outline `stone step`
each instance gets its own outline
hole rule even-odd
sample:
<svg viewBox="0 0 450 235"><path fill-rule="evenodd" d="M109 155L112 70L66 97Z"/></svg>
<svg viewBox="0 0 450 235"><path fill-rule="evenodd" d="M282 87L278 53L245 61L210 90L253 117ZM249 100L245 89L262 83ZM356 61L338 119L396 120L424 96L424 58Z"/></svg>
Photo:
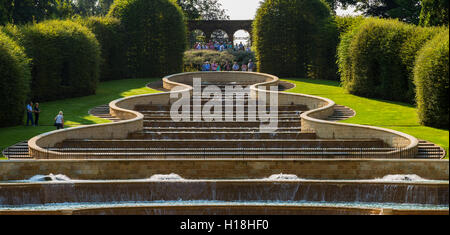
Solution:
<svg viewBox="0 0 450 235"><path fill-rule="evenodd" d="M171 111L138 111L141 113L145 115L164 115L169 116L171 113ZM298 116L302 114L304 112L300 111L273 111L275 112L270 112L280 115L293 115ZM245 110L243 113L246 114L254 114L256 115L260 112L256 110L252 111ZM190 112L192 116L192 114L201 114L203 113L202 109L201 111L196 111ZM233 111L232 114L236 115L238 113L237 111ZM223 112L224 114L228 114L228 112ZM229 112L230 114L232 113L230 112Z"/></svg>
<svg viewBox="0 0 450 235"><path fill-rule="evenodd" d="M166 116L161 117L157 116L146 116L145 115L144 120L151 121L166 121L174 119L172 118L174 117ZM272 120L285 121L295 121L300 122L302 118L298 117L273 117ZM236 120L236 117L234 116L218 116L219 119L225 120L229 119L232 120ZM192 121L194 117L192 116L188 116L184 118L188 118ZM244 120L248 120L248 117L244 116L243 118Z"/></svg>
<svg viewBox="0 0 450 235"><path fill-rule="evenodd" d="M213 140L209 139L184 140L180 139L154 140L131 140L67 140L56 145L55 147L74 148L188 148L202 148L206 147L211 148L380 148L389 147L380 140L374 139L360 139L354 140L350 139L342 140L319 140L315 139L309 140L303 139L295 140L283 139L279 140L275 139L258 139L254 140L224 139Z"/></svg>
<svg viewBox="0 0 450 235"><path fill-rule="evenodd" d="M358 148L50 148L47 150L60 152L83 153L95 152L98 153L160 153L168 152L177 153L189 153L193 154L206 153L237 153L288 153L292 154L311 153L319 153L342 152L353 153L370 152L374 153L379 152L388 152L396 150L395 148L366 148L362 149Z"/></svg>
<svg viewBox="0 0 450 235"><path fill-rule="evenodd" d="M432 155L424 154L426 155L420 154L418 155L414 158L421 159L440 159L443 157L436 155Z"/></svg>
<svg viewBox="0 0 450 235"><path fill-rule="evenodd" d="M145 126L144 131L149 132L210 132L214 131L221 132L260 132L260 128L258 127L230 127L226 128L212 127L183 127L173 128L151 127L146 127ZM292 127L290 128L279 128L278 127L277 132L300 132L302 128L298 127Z"/></svg>
<svg viewBox="0 0 450 235"><path fill-rule="evenodd" d="M166 152L144 153L120 153L116 152L112 153L101 153L97 152L91 153L66 153L68 159L190 159L194 158L203 159L229 159L252 158L256 159L261 158L269 158L274 159L278 158L282 159L291 158L293 159L298 158L352 158L374 158L382 156L382 153L378 152L341 152L335 151L337 152L252 152L242 153L236 152L205 152L201 153L197 152ZM61 159L64 159L64 156L60 156Z"/></svg>
<svg viewBox="0 0 450 235"><path fill-rule="evenodd" d="M262 124L260 121L252 122L247 121L243 122L235 122L237 121L229 122L207 122L203 121L197 122L192 121L186 122L176 122L169 120L160 120L156 121L144 120L144 127L174 127L172 128L181 127L208 127L212 128L215 127L220 128L224 128L231 127L229 128L238 127L249 127L260 128ZM299 119L294 121L278 121L277 128L294 127L301 127L301 123Z"/></svg>
<svg viewBox="0 0 450 235"><path fill-rule="evenodd" d="M418 151L416 158L427 159L441 159L445 157L446 156L446 152L444 149L437 145L428 141L423 140L419 140Z"/></svg>
<svg viewBox="0 0 450 235"><path fill-rule="evenodd" d="M170 111L172 106L170 105L138 105L133 109L140 112L141 111ZM278 106L277 110L280 111L308 111L307 107L303 105L295 106L289 105L291 106ZM249 106L245 105L244 106L240 105L222 105L222 110L225 111L229 109L234 111L242 109L245 111L249 110ZM190 110L191 112L197 110L202 110L204 106L197 106L191 105ZM267 107L266 111L270 111L270 107Z"/></svg>
<svg viewBox="0 0 450 235"><path fill-rule="evenodd" d="M289 132L262 133L260 132L151 132L148 131L135 133L130 134L128 138L131 139L181 139L185 140L190 139L273 139L315 139L316 135L313 133Z"/></svg>

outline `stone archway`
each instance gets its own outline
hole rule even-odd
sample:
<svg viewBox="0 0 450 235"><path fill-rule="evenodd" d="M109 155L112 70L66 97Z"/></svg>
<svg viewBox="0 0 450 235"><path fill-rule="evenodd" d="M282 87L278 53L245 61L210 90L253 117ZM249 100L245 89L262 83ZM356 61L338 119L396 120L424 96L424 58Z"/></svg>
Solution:
<svg viewBox="0 0 450 235"><path fill-rule="evenodd" d="M188 28L189 32L195 30L199 30L203 31L206 36L206 40L209 41L211 38L212 33L216 30L220 29L224 31L229 37L230 41L234 44L233 36L237 30L245 30L250 33L250 42L252 39L253 20L188 20Z"/></svg>

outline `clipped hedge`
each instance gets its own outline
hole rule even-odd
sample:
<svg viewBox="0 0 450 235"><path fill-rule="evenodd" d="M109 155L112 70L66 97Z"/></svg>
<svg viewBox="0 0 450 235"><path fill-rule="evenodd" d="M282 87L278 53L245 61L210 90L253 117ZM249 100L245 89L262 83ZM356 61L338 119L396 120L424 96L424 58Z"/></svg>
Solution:
<svg viewBox="0 0 450 235"><path fill-rule="evenodd" d="M230 52L226 51L222 52L211 50L189 50L184 53L184 71L188 72L191 71L201 71L202 66L205 61L209 61L211 64L214 60L215 62L223 64L227 62L227 61L231 63L234 61L234 57Z"/></svg>
<svg viewBox="0 0 450 235"><path fill-rule="evenodd" d="M245 51L239 50L237 51L232 50L228 51L233 55L233 60L230 60L230 62L236 61L240 66L243 64L248 64L249 60L251 60L255 63L257 63L256 56L255 58L255 53L251 51Z"/></svg>
<svg viewBox="0 0 450 235"><path fill-rule="evenodd" d="M338 51L338 61L342 84L350 93L361 96L414 103L415 93L415 87L413 81L413 67L416 54L424 44L443 29L440 28L423 28L393 20L375 19L365 19L361 25L352 28L349 32L342 36Z"/></svg>
<svg viewBox="0 0 450 235"><path fill-rule="evenodd" d="M341 37L354 28L359 26L363 22L365 18L362 16L335 16L334 20L335 20L339 35Z"/></svg>
<svg viewBox="0 0 450 235"><path fill-rule="evenodd" d="M336 79L336 68L334 56L338 38L336 26L332 17L330 8L327 4L319 0L294 0L290 1L278 0L266 0L258 10L254 21L253 34L259 71L276 75L282 77L311 77L315 78L332 79Z"/></svg>
<svg viewBox="0 0 450 235"><path fill-rule="evenodd" d="M34 24L27 25L20 27L7 27L8 33L16 38L22 47L23 46L28 57L32 59L32 71L31 98L35 101L47 101L95 94L99 76L101 59L100 54L100 46L94 35L89 29L74 22L67 20L63 21L59 20L52 20Z"/></svg>
<svg viewBox="0 0 450 235"><path fill-rule="evenodd" d="M125 40L127 49L127 60L129 75L133 77L158 77L170 74L181 72L183 68L183 55L187 45L186 25L183 13L180 7L173 0L116 0L112 6L108 15L120 19L126 32L126 36Z"/></svg>
<svg viewBox="0 0 450 235"><path fill-rule="evenodd" d="M22 124L23 118L25 111L25 105L27 101L29 90L29 85L31 78L29 63L29 61L22 47L21 47L9 37L0 31L0 111L0 127L11 126Z"/></svg>
<svg viewBox="0 0 450 235"><path fill-rule="evenodd" d="M75 21L89 28L93 32L100 44L102 59L100 76L100 80L103 81L122 79L127 78L126 69L126 49L124 46L125 42L124 38L125 36L125 32L121 24L120 20L112 17L91 17L87 18L80 18Z"/></svg>
<svg viewBox="0 0 450 235"><path fill-rule="evenodd" d="M448 129L449 127L449 69L449 30L447 29L428 42L420 51L417 57L414 70L414 79L417 89L417 99L419 118L422 124L429 126Z"/></svg>

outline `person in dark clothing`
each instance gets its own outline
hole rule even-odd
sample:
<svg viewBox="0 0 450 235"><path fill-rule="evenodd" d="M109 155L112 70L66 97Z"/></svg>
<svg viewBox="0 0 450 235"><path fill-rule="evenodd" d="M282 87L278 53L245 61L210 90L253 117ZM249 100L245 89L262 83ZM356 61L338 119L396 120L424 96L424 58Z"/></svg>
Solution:
<svg viewBox="0 0 450 235"><path fill-rule="evenodd" d="M34 117L35 117L34 121L34 125L37 126L38 126L40 112L41 112L39 107L39 103L36 103L34 109Z"/></svg>
<svg viewBox="0 0 450 235"><path fill-rule="evenodd" d="M31 102L26 106L27 116L27 120L26 125L29 126L30 121L32 126L34 125L33 116L33 103Z"/></svg>

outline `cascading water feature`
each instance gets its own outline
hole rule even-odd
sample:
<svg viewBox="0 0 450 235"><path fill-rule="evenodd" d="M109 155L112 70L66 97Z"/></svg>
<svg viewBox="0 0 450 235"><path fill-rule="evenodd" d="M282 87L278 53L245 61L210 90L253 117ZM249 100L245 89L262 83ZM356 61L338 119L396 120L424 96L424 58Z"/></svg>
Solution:
<svg viewBox="0 0 450 235"><path fill-rule="evenodd" d="M44 182L42 181L51 182L56 182L67 181L71 181L71 179L65 175L59 174L55 175L51 173L48 175L38 175L34 176L27 180L24 181L29 182Z"/></svg>
<svg viewBox="0 0 450 235"><path fill-rule="evenodd" d="M180 176L176 174L172 173L172 174L167 175L157 174L159 175L154 175L149 178L149 180L154 181L179 181L186 180Z"/></svg>
<svg viewBox="0 0 450 235"><path fill-rule="evenodd" d="M389 181L387 182L396 181L407 181L411 182L424 181L428 181L427 179L423 179L423 178L417 175L387 175L382 178L378 179L375 180L382 181Z"/></svg>
<svg viewBox="0 0 450 235"><path fill-rule="evenodd" d="M66 176L62 175L35 176L28 180L20 182L0 183L0 211L35 210L58 210L74 208L91 208L143 206L152 206L156 205L171 206L191 205L204 206L222 205L247 206L256 205L302 207L307 206L355 208L392 208L414 210L421 210L448 211L448 182L436 181L424 181L420 177L404 176L387 176L382 179L362 180L315 180L301 179L295 175L283 174L273 175L267 178L250 180L198 180L186 179L174 173L166 175L158 174L146 179L124 180L117 181L73 180Z"/></svg>
<svg viewBox="0 0 450 235"><path fill-rule="evenodd" d="M374 213L371 208L395 208L422 212L427 210L448 212L448 182L427 180L415 175L390 175L378 179L358 180L315 180L300 178L296 175L286 174L269 175L276 172L269 172L266 178L242 180L224 179L218 180L186 179L174 173L167 175L161 174L150 176L139 175L145 179L115 180L73 180L63 175L41 175L22 181L0 183L0 214L6 210L14 211L27 210L70 210L79 208L98 209L99 214L109 210L103 209L117 207L129 209L131 214L152 213L146 207L162 206L166 208L153 213L168 214L173 213L166 207L176 207L191 210L190 206L213 208L215 206L227 208L224 213L232 213L233 208L241 208L244 212L259 207L256 213L293 213L292 208L315 207L307 212L312 214L325 208L331 208L324 214L343 213ZM243 158L267 157L275 161L280 158L298 157L315 158L317 154L332 158L336 153L340 158L342 153L351 153L354 149L370 147L370 151L388 152L393 150L380 139L319 139L316 134L302 131L301 113L310 109L307 105L287 104L279 107L279 131L272 133L259 133L260 122L214 122L198 121L174 122L170 120L169 105L149 104L135 105L134 110L144 114L144 130L128 134L126 140L95 139L65 140L48 150L55 151L77 151L84 160L90 153L94 157L105 155L108 159L116 158L120 159L134 157L153 158L172 158L180 156L184 158L212 157L225 161L232 157ZM221 89L228 85L237 85L242 84L237 82L206 83L202 84L218 85ZM244 110L247 115L250 111L247 103ZM202 106L207 100L201 100ZM277 208L270 211L266 208ZM145 208L138 211L137 207ZM261 167L255 164L255 168Z"/></svg>
<svg viewBox="0 0 450 235"><path fill-rule="evenodd" d="M271 176L267 178L266 179L266 180L273 181L286 181L286 180L290 181L301 180L297 175L288 174L284 174L280 173L282 174L276 174Z"/></svg>

